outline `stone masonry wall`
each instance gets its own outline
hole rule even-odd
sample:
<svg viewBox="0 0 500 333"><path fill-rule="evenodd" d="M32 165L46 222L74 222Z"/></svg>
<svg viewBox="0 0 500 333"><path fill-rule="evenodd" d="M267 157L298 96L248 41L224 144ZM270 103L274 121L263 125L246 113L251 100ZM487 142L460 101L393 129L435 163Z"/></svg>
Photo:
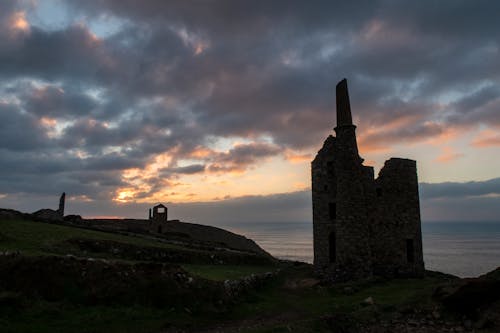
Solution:
<svg viewBox="0 0 500 333"><path fill-rule="evenodd" d="M369 230L367 218L367 208L364 195L362 159L358 156L354 125L346 125L335 129L337 134L337 154L335 161L337 179L336 228L337 259L334 266L333 276L335 280L346 280L370 277L372 273L372 263Z"/></svg>
<svg viewBox="0 0 500 333"><path fill-rule="evenodd" d="M314 261L315 267L319 268L318 272L326 270L330 264L329 247L329 235L336 231L335 226L335 222L330 218L329 209L329 203L336 201L336 195L337 191L336 186L336 179L334 163L332 156L335 156L335 152L336 138L329 136L326 140L322 148L312 163L312 191L313 213Z"/></svg>
<svg viewBox="0 0 500 333"><path fill-rule="evenodd" d="M407 159L391 158L382 168L376 181L376 209L373 216L374 224L372 230L372 248L376 261L374 269L376 274L390 276L396 276L408 275L419 276L423 274L424 268L422 249L420 214L417 173L415 161Z"/></svg>

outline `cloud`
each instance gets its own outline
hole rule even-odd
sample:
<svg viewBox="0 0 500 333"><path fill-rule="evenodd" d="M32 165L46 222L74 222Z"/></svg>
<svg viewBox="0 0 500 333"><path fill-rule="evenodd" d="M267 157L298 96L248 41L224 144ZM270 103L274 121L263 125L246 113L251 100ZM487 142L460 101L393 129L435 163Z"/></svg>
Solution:
<svg viewBox="0 0 500 333"><path fill-rule="evenodd" d="M495 131L489 130L485 130L481 132L480 132L478 136L473 140L472 144L473 146L482 148L487 147L491 147L500 146L500 135Z"/></svg>
<svg viewBox="0 0 500 333"><path fill-rule="evenodd" d="M9 151L21 151L41 149L52 145L49 138L42 127L38 122L36 118L31 115L21 113L17 105L6 103L2 103L0 100L0 148Z"/></svg>
<svg viewBox="0 0 500 333"><path fill-rule="evenodd" d="M46 117L65 118L72 118L91 113L93 109L97 106L97 102L90 96L72 91L68 93L60 87L51 85L38 88L34 87L23 99L25 104L25 109L29 112L41 117L48 116Z"/></svg>
<svg viewBox="0 0 500 333"><path fill-rule="evenodd" d="M212 163L208 166L208 170L213 172L241 171L263 159L276 155L281 152L281 148L275 145L260 143L251 143L249 144L239 144L234 147L225 153L219 153L212 159Z"/></svg>
<svg viewBox="0 0 500 333"><path fill-rule="evenodd" d="M450 147L443 147L442 152L442 154L436 158L436 161L440 163L449 163L455 160L464 156L464 155L465 154L456 152Z"/></svg>
<svg viewBox="0 0 500 333"><path fill-rule="evenodd" d="M431 183L420 183L420 193L423 199L449 198L467 198L477 196L485 196L490 195L500 197L500 178L496 178L484 181L459 182Z"/></svg>
<svg viewBox="0 0 500 333"><path fill-rule="evenodd" d="M193 164L188 166L178 167L168 168L164 169L164 174L168 175L171 174L193 174L200 173L204 171L205 171L206 166L202 164Z"/></svg>
<svg viewBox="0 0 500 333"><path fill-rule="evenodd" d="M168 188L173 178L222 175L228 171L246 173L275 156L283 156L290 162L302 163L317 150L335 125L334 86L339 79L347 76L362 152L389 151L396 145L450 144L457 134L481 129L482 133L492 133L499 124L500 84L499 40L496 32L498 4L480 1L474 3L443 1L436 5L426 1L401 4L384 1L370 1L360 5L342 1L321 1L313 5L303 1L259 1L250 3L222 1L188 4L184 1L136 0L65 1L58 10L68 11L67 18L57 24L33 2L8 0L0 2L0 168L5 169L0 192L12 195L31 191L30 182L37 193L51 195L56 188L67 187L92 199L107 197L109 201L126 188L144 199L155 191ZM473 147L495 146L498 141L494 134L480 134L472 143ZM212 143L226 140L245 142L237 146L217 147ZM102 15L121 23L112 27L98 20ZM131 170L142 170L143 178L126 179ZM457 153L445 151L444 160L453 160Z"/></svg>

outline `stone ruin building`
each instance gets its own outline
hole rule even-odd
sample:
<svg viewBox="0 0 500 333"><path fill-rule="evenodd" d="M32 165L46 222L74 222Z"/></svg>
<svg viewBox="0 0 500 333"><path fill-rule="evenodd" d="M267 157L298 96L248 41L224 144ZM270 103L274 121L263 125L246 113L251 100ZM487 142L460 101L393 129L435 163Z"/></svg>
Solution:
<svg viewBox="0 0 500 333"><path fill-rule="evenodd" d="M165 205L161 204L157 204L151 209L149 209L149 213L150 231L160 233L162 233L164 228L164 223L168 222L168 209Z"/></svg>
<svg viewBox="0 0 500 333"><path fill-rule="evenodd" d="M334 129L337 135L328 137L312 162L312 181L314 264L316 272L325 278L335 281L366 278L376 275L389 277L398 276L423 276L424 266L422 251L421 226L416 161L402 158L392 158L386 161L375 180L373 167L363 165L363 159L359 156L355 131L356 127L352 122L352 118L346 78L337 84L336 92L337 125Z"/></svg>

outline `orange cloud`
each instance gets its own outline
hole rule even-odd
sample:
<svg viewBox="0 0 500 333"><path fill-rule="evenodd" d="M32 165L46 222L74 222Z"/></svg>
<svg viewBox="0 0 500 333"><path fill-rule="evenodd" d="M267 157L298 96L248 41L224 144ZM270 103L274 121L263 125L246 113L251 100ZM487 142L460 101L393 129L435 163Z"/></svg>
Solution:
<svg viewBox="0 0 500 333"><path fill-rule="evenodd" d="M478 136L473 140L472 144L473 146L481 148L490 147L500 146L500 135L498 132L491 130L485 130L480 132Z"/></svg>
<svg viewBox="0 0 500 333"><path fill-rule="evenodd" d="M412 145L418 143L423 143L432 145L441 146L457 138L464 130L463 126L450 127L437 122L429 121L419 124L407 124L407 126L404 121L400 122L392 123L388 126L373 128L367 130L359 136L359 144L361 152L383 152L392 151L391 146L403 143ZM392 131L386 129L395 127ZM406 125L399 127L402 124Z"/></svg>
<svg viewBox="0 0 500 333"><path fill-rule="evenodd" d="M56 126L57 124L57 120L53 118L45 117L41 117L39 121L42 126L51 128Z"/></svg>
<svg viewBox="0 0 500 333"><path fill-rule="evenodd" d="M294 189L299 191L306 190L310 188L310 185L307 184L303 182L295 182L293 185L293 187Z"/></svg>
<svg viewBox="0 0 500 333"><path fill-rule="evenodd" d="M437 135L432 136L428 137L425 141L430 144L435 145L441 145L455 139L462 133L464 128L460 126L454 127L447 126L445 127L433 122L429 122L430 127L431 126L439 126L439 131Z"/></svg>
<svg viewBox="0 0 500 333"><path fill-rule="evenodd" d="M371 126L367 128L363 128L357 135L358 139L358 144L361 152L365 153L376 152L380 153L382 152L387 153L392 150L390 146L397 141L393 139L393 134L398 132L399 130L413 126L422 116L418 114L410 114L406 115L403 115L387 121L382 124L378 124L375 126Z"/></svg>
<svg viewBox="0 0 500 333"><path fill-rule="evenodd" d="M448 163L453 161L464 156L464 154L455 152L452 147L443 147L442 150L442 154L436 158L436 161L440 163Z"/></svg>
<svg viewBox="0 0 500 333"><path fill-rule="evenodd" d="M381 153L387 153L391 151L392 150L389 144L380 141L374 140L370 140L372 139L368 136L364 135L359 137L358 142L359 150L361 154L366 153L376 152Z"/></svg>
<svg viewBox="0 0 500 333"><path fill-rule="evenodd" d="M204 147L199 146L201 147L196 147L188 156L188 157L197 159L201 159L209 157L211 155L215 154L215 152L211 149Z"/></svg>
<svg viewBox="0 0 500 333"><path fill-rule="evenodd" d="M28 32L30 29L30 25L26 18L26 13L23 11L17 11L19 12L14 12L9 19L9 28L13 31Z"/></svg>
<svg viewBox="0 0 500 333"><path fill-rule="evenodd" d="M133 200L137 191L136 192L133 188L130 188L126 189L121 189L116 191L116 194L114 198L113 197L113 201L124 202L122 203L128 202Z"/></svg>
<svg viewBox="0 0 500 333"><path fill-rule="evenodd" d="M300 154L296 153L292 150L286 150L284 154L286 160L292 163L297 163L310 162L313 158L312 154L310 153Z"/></svg>

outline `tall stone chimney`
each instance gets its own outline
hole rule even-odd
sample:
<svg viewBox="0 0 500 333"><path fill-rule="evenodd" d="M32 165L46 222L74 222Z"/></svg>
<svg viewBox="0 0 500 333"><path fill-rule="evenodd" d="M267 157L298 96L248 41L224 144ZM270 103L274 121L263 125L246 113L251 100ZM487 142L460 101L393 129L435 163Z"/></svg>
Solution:
<svg viewBox="0 0 500 333"><path fill-rule="evenodd" d="M347 80L345 78L339 82L336 87L336 102L337 124L337 128L345 125L352 125L352 119L350 103L347 84Z"/></svg>
<svg viewBox="0 0 500 333"><path fill-rule="evenodd" d="M336 103L337 125L334 129L337 135L338 154L343 155L340 159L343 163L352 164L360 164L364 160L359 157L356 136L355 132L356 128L352 121L351 109L348 91L347 81L345 78L336 85Z"/></svg>

